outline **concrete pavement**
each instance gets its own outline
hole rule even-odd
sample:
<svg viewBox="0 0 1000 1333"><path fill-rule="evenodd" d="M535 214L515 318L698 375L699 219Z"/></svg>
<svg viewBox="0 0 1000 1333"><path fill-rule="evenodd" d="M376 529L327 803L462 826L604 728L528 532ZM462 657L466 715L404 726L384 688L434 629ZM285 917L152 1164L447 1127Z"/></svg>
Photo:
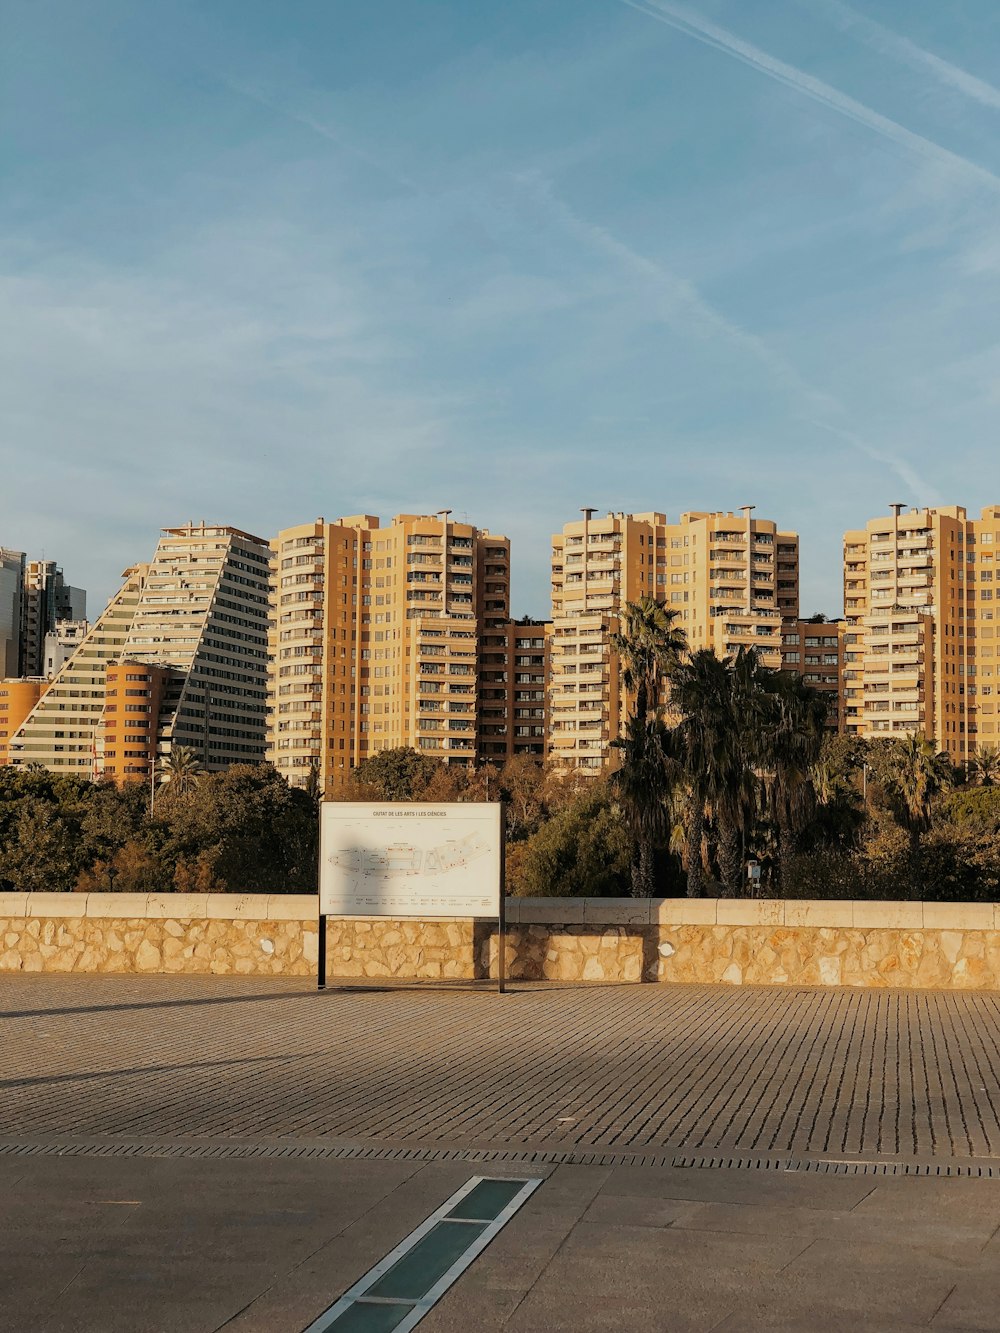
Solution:
<svg viewBox="0 0 1000 1333"><path fill-rule="evenodd" d="M1000 1329L1000 1177L997 996L980 994L628 987L528 989L508 997L467 989L314 993L297 983L202 978L5 977L0 985L0 1331L56 1333L297 1333L474 1174L543 1175L544 1184L420 1324L420 1333L614 1330L941 1330Z"/></svg>

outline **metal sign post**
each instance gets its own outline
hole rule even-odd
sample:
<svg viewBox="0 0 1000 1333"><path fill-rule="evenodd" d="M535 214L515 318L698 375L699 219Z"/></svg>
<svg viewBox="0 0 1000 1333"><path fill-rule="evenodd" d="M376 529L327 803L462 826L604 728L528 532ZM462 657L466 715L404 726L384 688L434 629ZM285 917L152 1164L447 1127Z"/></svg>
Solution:
<svg viewBox="0 0 1000 1333"><path fill-rule="evenodd" d="M327 987L327 918L452 919L495 919L498 933L498 993L505 993L506 953L504 805L497 801L481 803L398 803L323 802L320 807L320 861L319 868L317 989Z"/></svg>
<svg viewBox="0 0 1000 1333"><path fill-rule="evenodd" d="M500 802L500 854L498 908L498 994L504 994L505 990L506 956L505 869L506 813L505 804Z"/></svg>

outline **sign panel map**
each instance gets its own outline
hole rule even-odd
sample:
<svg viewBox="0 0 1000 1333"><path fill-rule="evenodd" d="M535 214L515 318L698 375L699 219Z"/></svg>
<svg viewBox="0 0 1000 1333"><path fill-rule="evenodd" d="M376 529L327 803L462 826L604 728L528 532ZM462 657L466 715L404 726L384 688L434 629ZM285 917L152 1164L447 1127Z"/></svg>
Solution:
<svg viewBox="0 0 1000 1333"><path fill-rule="evenodd" d="M407 917L494 917L498 916L501 868L501 806L497 803L406 804L327 802L321 807L320 910L324 915Z"/></svg>

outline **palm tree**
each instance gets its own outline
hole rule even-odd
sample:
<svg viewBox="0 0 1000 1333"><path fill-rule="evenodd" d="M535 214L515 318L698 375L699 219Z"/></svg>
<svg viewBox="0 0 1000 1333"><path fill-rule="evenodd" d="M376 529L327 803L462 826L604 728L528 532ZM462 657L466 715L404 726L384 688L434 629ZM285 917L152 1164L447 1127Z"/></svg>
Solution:
<svg viewBox="0 0 1000 1333"><path fill-rule="evenodd" d="M931 741L920 732L893 741L890 755L888 793L898 818L909 836L911 873L913 880L913 892L918 892L921 855L921 835L930 828L934 798L953 783L954 773L949 756L944 752L938 752Z"/></svg>
<svg viewBox="0 0 1000 1333"><path fill-rule="evenodd" d="M655 890L655 848L670 841L672 832L671 797L680 775L677 767L668 755L663 742L665 729L660 719L646 721L637 715L629 719L624 737L614 743L621 753L620 767L610 775L611 789L622 808L635 840L636 852L632 868L632 896L637 897L653 897Z"/></svg>
<svg viewBox="0 0 1000 1333"><path fill-rule="evenodd" d="M761 670L758 681L768 698L770 717L759 738L759 753L773 821L778 833L779 875L794 853L796 836L813 812L817 800L814 777L822 749L827 718L827 702L823 694L809 685L796 673Z"/></svg>
<svg viewBox="0 0 1000 1333"><path fill-rule="evenodd" d="M664 748L660 701L667 675L676 665L686 646L686 632L673 624L678 614L651 597L643 596L635 603L626 603L619 631L611 636L611 645L621 660L623 685L632 694L634 705L622 738L614 743L620 752L620 769L610 779L635 839L636 855L633 862L632 891L634 896L652 896L655 890L655 849L670 837L668 803L676 778L676 767L671 764Z"/></svg>
<svg viewBox="0 0 1000 1333"><path fill-rule="evenodd" d="M619 632L611 634L611 646L621 660L623 685L634 695L634 715L644 721L659 708L663 683L688 647L685 629L673 624L679 614L664 603L643 594L638 601L626 603Z"/></svg>
<svg viewBox="0 0 1000 1333"><path fill-rule="evenodd" d="M969 759L966 769L968 780L977 785L986 786L992 786L1000 782L1000 748L993 746L985 746L978 749L974 755Z"/></svg>
<svg viewBox="0 0 1000 1333"><path fill-rule="evenodd" d="M314 804L319 805L323 797L320 762L316 757L310 760L304 789Z"/></svg>
<svg viewBox="0 0 1000 1333"><path fill-rule="evenodd" d="M686 858L689 896L700 896L702 889L702 848L706 806L711 809L716 823L719 866L726 894L733 897L740 891L742 864L741 837L756 802L756 781L751 741L758 731L759 700L755 696L759 666L755 652L741 649L734 657L719 658L711 649L702 649L677 665L671 675L671 706L680 716L669 737L669 747L680 763L689 784Z"/></svg>
<svg viewBox="0 0 1000 1333"><path fill-rule="evenodd" d="M161 779L161 784L169 787L171 791L178 796L183 796L193 789L204 772L203 766L195 751L189 747L181 745L172 745L167 755L159 761L157 766Z"/></svg>

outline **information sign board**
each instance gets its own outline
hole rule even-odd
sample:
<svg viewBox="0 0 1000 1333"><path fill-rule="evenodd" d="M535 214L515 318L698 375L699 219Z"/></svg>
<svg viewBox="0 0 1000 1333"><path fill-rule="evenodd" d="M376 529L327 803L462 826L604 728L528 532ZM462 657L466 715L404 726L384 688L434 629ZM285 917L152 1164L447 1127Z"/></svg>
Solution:
<svg viewBox="0 0 1000 1333"><path fill-rule="evenodd" d="M450 803L446 804L325 802L321 808L319 905L320 915L407 918L498 918L502 912L501 896L503 835L501 803Z"/></svg>

